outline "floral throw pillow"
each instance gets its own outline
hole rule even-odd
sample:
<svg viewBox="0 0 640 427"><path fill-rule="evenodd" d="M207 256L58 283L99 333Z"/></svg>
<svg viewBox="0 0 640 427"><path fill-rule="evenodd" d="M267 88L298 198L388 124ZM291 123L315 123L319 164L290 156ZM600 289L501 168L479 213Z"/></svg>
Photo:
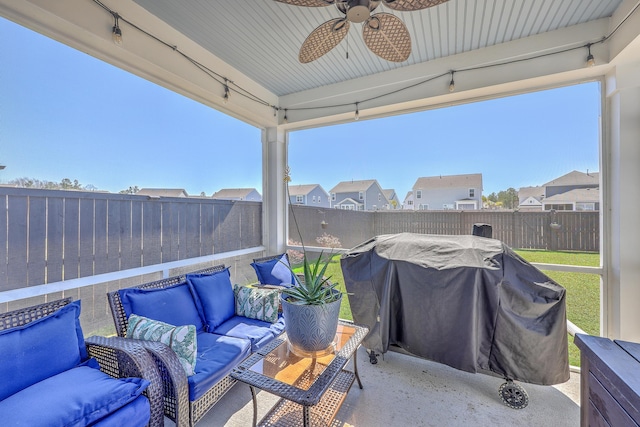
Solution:
<svg viewBox="0 0 640 427"><path fill-rule="evenodd" d="M250 286L241 286L236 284L234 287L236 314L244 317L261 320L274 323L278 320L279 298L279 291L272 289L261 289Z"/></svg>
<svg viewBox="0 0 640 427"><path fill-rule="evenodd" d="M194 369L196 364L197 350L196 330L195 325L175 326L133 314L131 314L128 321L126 336L128 338L138 339L163 343L169 346L176 354L187 375L190 376L195 373Z"/></svg>

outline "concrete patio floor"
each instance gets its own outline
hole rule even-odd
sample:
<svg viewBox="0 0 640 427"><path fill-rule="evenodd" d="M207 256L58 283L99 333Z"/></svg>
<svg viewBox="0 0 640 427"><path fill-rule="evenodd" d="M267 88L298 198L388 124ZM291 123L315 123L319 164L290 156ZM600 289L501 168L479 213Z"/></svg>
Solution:
<svg viewBox="0 0 640 427"><path fill-rule="evenodd" d="M529 396L529 406L520 410L514 410L504 405L498 395L498 389L504 381L498 378L480 374L470 374L440 364L390 351L378 359L377 365L371 365L364 349L360 348L357 353L360 376L364 387L361 391L355 382L338 414L334 426L376 427L381 426L430 426L437 427L478 426L507 426L574 427L579 426L579 373L572 373L569 382L556 386L541 386L522 384ZM197 427L215 427L219 426L240 427L251 426L253 412L249 388L243 384L237 384L205 417ZM278 398L265 392L258 393L259 419L274 405ZM167 420L165 426L174 426L172 422Z"/></svg>

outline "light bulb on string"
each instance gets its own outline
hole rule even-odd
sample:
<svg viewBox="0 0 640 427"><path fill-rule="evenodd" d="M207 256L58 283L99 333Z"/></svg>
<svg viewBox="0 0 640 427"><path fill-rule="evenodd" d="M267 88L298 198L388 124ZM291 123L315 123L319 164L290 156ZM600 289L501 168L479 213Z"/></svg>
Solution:
<svg viewBox="0 0 640 427"><path fill-rule="evenodd" d="M356 102L356 108L355 113L354 120L358 121L360 117L359 110L359 104L360 103Z"/></svg>
<svg viewBox="0 0 640 427"><path fill-rule="evenodd" d="M224 95L223 100L225 104L229 101L230 95L230 91L227 83L228 81L225 77L224 91L225 91Z"/></svg>
<svg viewBox="0 0 640 427"><path fill-rule="evenodd" d="M591 49L591 44L588 44L587 46L588 50L587 63L586 61L587 67L591 67L595 66L595 61L594 57L591 52L590 47Z"/></svg>
<svg viewBox="0 0 640 427"><path fill-rule="evenodd" d="M287 111L288 111L285 107L284 111L283 124L288 124L288 120Z"/></svg>
<svg viewBox="0 0 640 427"><path fill-rule="evenodd" d="M123 42L121 28L120 30L119 23L119 15L116 13L114 13L114 21L115 19L114 25L112 29L112 38L114 43L119 46L122 46Z"/></svg>
<svg viewBox="0 0 640 427"><path fill-rule="evenodd" d="M449 92L453 92L455 89L454 75L455 71L452 70L451 73L451 78L449 86Z"/></svg>

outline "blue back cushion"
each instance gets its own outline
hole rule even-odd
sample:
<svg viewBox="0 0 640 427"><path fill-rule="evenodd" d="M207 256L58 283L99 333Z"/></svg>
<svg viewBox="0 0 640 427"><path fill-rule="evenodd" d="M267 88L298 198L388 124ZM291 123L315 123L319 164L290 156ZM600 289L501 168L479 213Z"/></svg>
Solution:
<svg viewBox="0 0 640 427"><path fill-rule="evenodd" d="M80 310L80 301L75 301L61 308L52 314L19 327L4 330L0 332L0 401L13 394L45 379L77 366L81 361L87 358L86 349L79 320Z"/></svg>
<svg viewBox="0 0 640 427"><path fill-rule="evenodd" d="M186 277L190 287L198 302L198 307L209 331L212 331L221 324L235 315L235 298L230 278L229 267L222 271L211 274L187 274Z"/></svg>
<svg viewBox="0 0 640 427"><path fill-rule="evenodd" d="M202 330L204 325L189 287L190 286L186 283L176 285L159 289L145 289L129 288L118 291L123 307L127 317L134 314L167 323L175 326L194 325L197 330Z"/></svg>
<svg viewBox="0 0 640 427"><path fill-rule="evenodd" d="M278 257L273 259L261 262L255 262L251 264L255 271L258 279L261 284L280 285L290 285L296 283L295 278L289 267L290 266L287 254L285 253Z"/></svg>

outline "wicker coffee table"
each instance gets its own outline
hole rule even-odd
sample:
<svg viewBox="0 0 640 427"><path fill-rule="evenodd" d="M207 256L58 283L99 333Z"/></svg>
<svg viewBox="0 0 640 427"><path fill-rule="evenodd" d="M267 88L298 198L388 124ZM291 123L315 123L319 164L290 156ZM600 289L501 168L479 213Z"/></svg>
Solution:
<svg viewBox="0 0 640 427"><path fill-rule="evenodd" d="M368 328L344 322L339 323L334 349L327 354L314 357L306 357L296 353L290 347L285 334L248 358L231 373L232 377L249 385L252 392L254 408L254 427L256 424L256 416L257 406L255 388L280 396L281 398L259 423L260 426L330 426L354 381L362 388L362 384L358 375L355 352L368 332ZM345 369L346 363L353 357L353 371Z"/></svg>

